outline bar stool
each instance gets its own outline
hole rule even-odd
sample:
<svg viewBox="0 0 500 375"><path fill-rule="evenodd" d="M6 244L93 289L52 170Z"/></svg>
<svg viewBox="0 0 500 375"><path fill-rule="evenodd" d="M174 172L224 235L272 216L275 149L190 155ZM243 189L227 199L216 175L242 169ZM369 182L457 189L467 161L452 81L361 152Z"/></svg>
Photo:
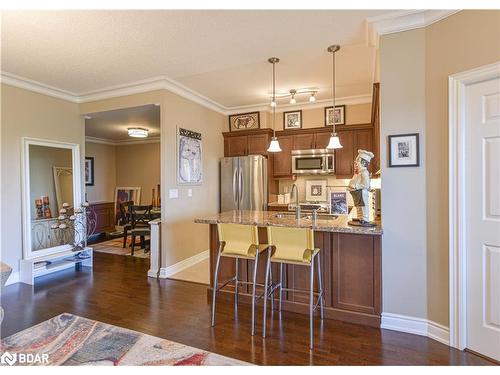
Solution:
<svg viewBox="0 0 500 375"><path fill-rule="evenodd" d="M268 291L268 278L271 262L279 263L280 269L279 282L273 286L271 280L271 290L269 294L273 300L272 294L277 287L279 290L279 305L278 310L281 314L282 296L282 291L288 291L302 293L309 293L310 346L313 350L314 339L313 322L313 314L319 303L321 321L324 317L324 292L322 287L320 253L320 249L314 246L314 231L309 228L292 228L267 226L268 244L272 251L268 251L268 257L266 267L266 276L264 290ZM283 264L300 265L310 267L310 291L298 289L283 288L282 284L283 272ZM315 259L317 260L319 292L314 292L314 263ZM267 298L264 298L264 305L263 326L262 337L266 338ZM318 300L314 302L314 295L318 295Z"/></svg>
<svg viewBox="0 0 500 375"><path fill-rule="evenodd" d="M259 244L258 233L258 227L254 225L228 224L217 223L219 240L219 246L214 277L212 296L212 315L211 326L215 326L216 296L217 292L230 283L234 281L235 289L235 308L238 304L238 288L239 284L247 284L252 285L252 325L251 334L254 335L255 331L255 305L257 300L268 294L264 292L256 298L256 286L263 286L265 285L256 283L259 254L269 249L267 244ZM221 257L235 258L235 275L218 287L218 276ZM238 279L238 259L243 259L254 260L255 263L252 282L244 281Z"/></svg>

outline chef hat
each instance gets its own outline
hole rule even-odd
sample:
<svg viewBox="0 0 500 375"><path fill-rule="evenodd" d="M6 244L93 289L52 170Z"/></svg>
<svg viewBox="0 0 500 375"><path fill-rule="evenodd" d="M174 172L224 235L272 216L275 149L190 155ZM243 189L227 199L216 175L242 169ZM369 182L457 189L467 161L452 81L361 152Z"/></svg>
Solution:
<svg viewBox="0 0 500 375"><path fill-rule="evenodd" d="M370 162L374 155L372 152L360 149L358 149L358 157L360 157L362 159L368 161L366 162Z"/></svg>

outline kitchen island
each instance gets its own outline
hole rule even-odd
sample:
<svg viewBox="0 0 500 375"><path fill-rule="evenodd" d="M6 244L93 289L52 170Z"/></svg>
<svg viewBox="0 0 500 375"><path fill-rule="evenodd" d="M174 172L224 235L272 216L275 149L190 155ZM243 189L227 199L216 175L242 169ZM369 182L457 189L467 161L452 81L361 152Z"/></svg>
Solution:
<svg viewBox="0 0 500 375"><path fill-rule="evenodd" d="M195 219L196 223L208 224L210 228L210 281L212 286L218 247L217 223L230 223L259 226L259 243L266 243L267 239L266 226L273 226L311 228L315 231L315 246L321 249L321 264L325 296L325 318L334 319L372 326L379 327L382 301L381 294L381 236L383 232L380 225L371 228L349 226L347 216L334 217L320 214L314 222L311 214L302 213L301 219L296 219L294 212L258 211L228 211L216 215ZM308 290L309 286L309 267L294 265L284 265L283 287ZM284 292L282 310L308 314L308 294ZM222 257L218 281L224 282L235 274L235 260ZM253 272L253 261L239 260L239 279L249 281ZM264 283L266 257L261 257L259 261L257 283ZM250 286L242 285L240 289L240 301L250 303ZM228 287L220 293L221 299L233 299L234 289ZM278 279L278 264L272 264L274 280ZM208 287L208 298L212 292L211 287Z"/></svg>

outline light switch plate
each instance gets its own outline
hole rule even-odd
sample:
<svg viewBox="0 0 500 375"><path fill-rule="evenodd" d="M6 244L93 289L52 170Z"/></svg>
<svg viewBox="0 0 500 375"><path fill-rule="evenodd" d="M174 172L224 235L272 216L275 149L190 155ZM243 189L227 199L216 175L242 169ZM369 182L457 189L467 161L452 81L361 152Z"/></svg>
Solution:
<svg viewBox="0 0 500 375"><path fill-rule="evenodd" d="M193 192L191 188L187 190L187 195L188 197L192 197L193 196Z"/></svg>
<svg viewBox="0 0 500 375"><path fill-rule="evenodd" d="M177 199L178 197L178 189L169 189L169 198L172 199Z"/></svg>

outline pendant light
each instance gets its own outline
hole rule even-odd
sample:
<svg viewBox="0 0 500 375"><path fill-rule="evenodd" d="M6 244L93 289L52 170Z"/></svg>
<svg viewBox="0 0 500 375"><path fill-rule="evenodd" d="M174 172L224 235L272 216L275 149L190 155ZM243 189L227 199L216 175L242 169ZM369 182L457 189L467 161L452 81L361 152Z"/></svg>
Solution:
<svg viewBox="0 0 500 375"><path fill-rule="evenodd" d="M266 152L271 152L273 153L282 151L281 146L280 148L279 142L276 136L275 129L276 104L276 81L275 64L279 62L279 58L272 57L268 59L268 62L272 64L273 68L273 84L272 99L272 103L274 103L274 106L272 106L273 114L272 122L273 128L273 136L271 140L270 144Z"/></svg>
<svg viewBox="0 0 500 375"><path fill-rule="evenodd" d="M332 53L332 86L333 108L333 129L328 145L325 147L328 149L338 149L343 147L340 142L339 138L335 130L335 73L335 53L340 49L340 45L332 45L327 48L328 52Z"/></svg>

